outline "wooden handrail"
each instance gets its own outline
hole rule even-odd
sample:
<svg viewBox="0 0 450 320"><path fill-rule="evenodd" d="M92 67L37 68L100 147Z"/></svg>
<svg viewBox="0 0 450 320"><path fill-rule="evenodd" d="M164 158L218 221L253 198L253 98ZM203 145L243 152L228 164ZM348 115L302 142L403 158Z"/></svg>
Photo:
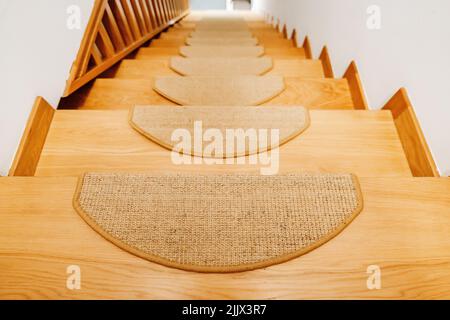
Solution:
<svg viewBox="0 0 450 320"><path fill-rule="evenodd" d="M64 94L65 97L69 95L125 57L134 50L159 33L188 14L189 10L189 0L96 0L79 51L71 69Z"/></svg>

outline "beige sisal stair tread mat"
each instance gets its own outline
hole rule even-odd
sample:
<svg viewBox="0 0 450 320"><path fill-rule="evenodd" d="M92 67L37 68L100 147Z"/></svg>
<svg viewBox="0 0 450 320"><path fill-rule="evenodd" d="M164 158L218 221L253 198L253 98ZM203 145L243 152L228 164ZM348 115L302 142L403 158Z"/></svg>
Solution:
<svg viewBox="0 0 450 320"><path fill-rule="evenodd" d="M285 89L284 79L280 76L235 76L231 77L227 76L218 77L198 76L191 76L187 77L159 77L155 79L154 86L154 90L166 98L180 105L219 106L253 106L262 104L271 100L281 94Z"/></svg>
<svg viewBox="0 0 450 320"><path fill-rule="evenodd" d="M195 31L203 31L207 30L224 31L224 30L229 31L249 31L249 26L244 22L232 22L225 21L221 22L200 22L196 23L195 27Z"/></svg>
<svg viewBox="0 0 450 320"><path fill-rule="evenodd" d="M83 219L96 231L104 237L126 251L156 263L189 271L206 272L238 272L261 268L280 263L296 258L320 246L339 234L363 209L363 200L357 178L352 175L312 174L271 176L249 175L179 175L90 173L81 178L74 199L74 207Z"/></svg>
<svg viewBox="0 0 450 320"><path fill-rule="evenodd" d="M186 76L227 76L250 75L262 75L270 71L273 67L273 59L269 57L253 58L193 58L173 57L170 61L170 68L180 74Z"/></svg>
<svg viewBox="0 0 450 320"><path fill-rule="evenodd" d="M250 31L247 25L234 25L218 24L214 24L216 25L206 26L207 25L196 26L194 31L205 32L205 31L226 32L248 32Z"/></svg>
<svg viewBox="0 0 450 320"><path fill-rule="evenodd" d="M251 32L249 31L217 31L210 31L204 30L206 31L193 31L190 35L191 38L199 39L206 38L220 38L224 39L233 38L252 38L253 36Z"/></svg>
<svg viewBox="0 0 450 320"><path fill-rule="evenodd" d="M309 115L306 108L295 106L283 107L279 106L265 107L223 107L219 108L208 106L136 106L130 110L130 123L134 129L161 146L178 153L209 158L230 158L244 156L268 151L280 146L301 134L309 125ZM193 145L189 137L203 136L207 131L214 132L214 144L204 143ZM173 134L178 130L184 130L189 146L180 145L178 137L174 141ZM235 146L230 146L228 142L230 131L233 135L233 142L237 136ZM272 140L272 136L277 137Z"/></svg>
<svg viewBox="0 0 450 320"><path fill-rule="evenodd" d="M243 57L253 57L255 58L264 55L264 48L260 46L182 46L179 51L181 55L185 57L196 58L206 58L217 57L234 58Z"/></svg>
<svg viewBox="0 0 450 320"><path fill-rule="evenodd" d="M258 39L254 38L186 38L186 44L190 46L256 46L258 43Z"/></svg>

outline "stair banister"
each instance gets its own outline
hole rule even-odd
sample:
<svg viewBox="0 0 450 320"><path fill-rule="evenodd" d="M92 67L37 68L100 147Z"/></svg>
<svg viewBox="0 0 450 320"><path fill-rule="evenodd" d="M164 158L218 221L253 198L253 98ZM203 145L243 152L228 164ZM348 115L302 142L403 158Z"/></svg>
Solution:
<svg viewBox="0 0 450 320"><path fill-rule="evenodd" d="M65 97L69 95L124 58L130 53L171 25L186 16L189 12L189 1L185 0L96 0L78 53L71 69L64 94Z"/></svg>

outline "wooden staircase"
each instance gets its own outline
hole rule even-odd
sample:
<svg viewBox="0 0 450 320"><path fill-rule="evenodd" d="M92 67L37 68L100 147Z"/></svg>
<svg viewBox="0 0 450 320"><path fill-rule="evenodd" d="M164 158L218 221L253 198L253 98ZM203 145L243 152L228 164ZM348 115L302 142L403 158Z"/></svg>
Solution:
<svg viewBox="0 0 450 320"><path fill-rule="evenodd" d="M174 105L151 89L156 76L179 76L169 68L169 59L178 53L186 38L194 29L200 14L193 14L166 30L86 85L63 99L52 120L32 177L9 177L0 179L0 298L139 299L291 299L314 298L406 298L450 298L450 180L436 177L416 177L418 160L423 158L419 148L415 159L404 145L421 146L411 134L402 134L403 127L396 121L399 115L391 110L404 102L395 100L386 110L369 111L355 63L351 63L343 78L334 78L327 48L318 59L313 59L308 38L300 49L288 36L285 28L281 33L256 15L245 13L245 18L250 29L274 60L274 68L269 74L285 76L287 91L264 105L301 105L311 109L311 127L302 135L280 148L280 172L316 172L353 173L359 176L364 196L365 208L359 217L340 235L328 243L306 255L286 263L260 270L236 274L198 274L167 268L133 256L105 240L82 221L72 207L72 199L79 175L87 171L206 172L226 173L259 171L259 165L210 165L176 166L171 161L170 152L151 142L131 128L128 122L128 109L135 105ZM82 289L73 291L66 288L66 267L77 264L82 269ZM382 269L382 290L370 290L366 288L367 268L373 264Z"/></svg>

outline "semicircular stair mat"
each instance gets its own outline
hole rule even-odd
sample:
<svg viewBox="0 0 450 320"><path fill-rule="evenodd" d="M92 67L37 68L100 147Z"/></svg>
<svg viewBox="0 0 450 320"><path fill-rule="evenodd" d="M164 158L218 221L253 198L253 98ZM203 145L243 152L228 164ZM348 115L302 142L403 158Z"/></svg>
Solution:
<svg viewBox="0 0 450 320"><path fill-rule="evenodd" d="M193 30L195 32L218 32L216 33L225 32L239 32L237 33L245 32L249 32L250 30L246 27L229 27L226 26L222 27L208 27L200 28L198 27Z"/></svg>
<svg viewBox="0 0 450 320"><path fill-rule="evenodd" d="M253 37L252 33L248 31L225 31L221 32L215 31L208 31L204 30L206 31L195 31L190 34L190 37L193 38L199 39L204 38L217 38L219 37L224 39L231 38L249 38Z"/></svg>
<svg viewBox="0 0 450 320"><path fill-rule="evenodd" d="M195 27L195 31L215 30L220 31L224 30L231 31L249 31L249 26L245 23L237 23L222 22L218 23L197 23Z"/></svg>
<svg viewBox="0 0 450 320"><path fill-rule="evenodd" d="M186 44L190 46L256 46L258 43L258 39L254 38L186 38Z"/></svg>
<svg viewBox="0 0 450 320"><path fill-rule="evenodd" d="M211 17L213 16L204 17L201 19L196 22L198 23L246 23L246 21L244 18L240 17L234 17L226 15L221 15Z"/></svg>
<svg viewBox="0 0 450 320"><path fill-rule="evenodd" d="M196 28L247 28L249 27L247 23L243 20L239 21L231 21L223 20L221 21L218 20L214 21L198 21L195 25Z"/></svg>
<svg viewBox="0 0 450 320"><path fill-rule="evenodd" d="M216 26L214 27L197 27L192 31L197 32L218 32L216 33L225 32L238 32L236 33L250 32L250 29L247 27L238 27L224 26L222 27Z"/></svg>
<svg viewBox="0 0 450 320"><path fill-rule="evenodd" d="M173 57L170 61L170 68L180 74L186 76L222 76L245 75L262 75L270 71L273 67L273 59L269 57L253 58L193 58Z"/></svg>
<svg viewBox="0 0 450 320"><path fill-rule="evenodd" d="M279 106L265 107L254 107L240 106L218 108L213 106L136 106L130 110L130 123L133 128L154 142L168 149L183 154L211 158L229 158L245 156L268 151L284 144L301 134L309 125L309 113L304 107L296 106L283 107ZM179 129L189 131L189 137L202 136L206 132L214 132L214 143L195 146L191 144L187 150L179 146L179 141L172 140L172 134ZM234 132L233 140L242 133L241 140L233 144L233 148L229 147L227 132ZM278 133L278 139L271 142L271 136L275 129ZM265 134L263 138L259 135Z"/></svg>
<svg viewBox="0 0 450 320"><path fill-rule="evenodd" d="M81 178L74 199L74 207L79 214L91 227L105 238L121 248L144 259L170 267L199 272L241 272L278 264L300 256L320 246L337 235L359 214L363 207L363 201L357 178L351 174L313 174L268 176L254 175L173 175L90 173Z"/></svg>
<svg viewBox="0 0 450 320"><path fill-rule="evenodd" d="M182 56L190 58L200 58L223 57L228 58L232 57L236 58L241 57L252 57L254 58L263 56L265 51L262 46L182 46L179 51Z"/></svg>
<svg viewBox="0 0 450 320"><path fill-rule="evenodd" d="M190 76L188 77L159 77L155 79L154 86L155 91L166 98L180 105L220 106L253 106L262 104L271 100L277 96L285 90L285 86L284 79L280 76L223 76L219 77L199 76Z"/></svg>

